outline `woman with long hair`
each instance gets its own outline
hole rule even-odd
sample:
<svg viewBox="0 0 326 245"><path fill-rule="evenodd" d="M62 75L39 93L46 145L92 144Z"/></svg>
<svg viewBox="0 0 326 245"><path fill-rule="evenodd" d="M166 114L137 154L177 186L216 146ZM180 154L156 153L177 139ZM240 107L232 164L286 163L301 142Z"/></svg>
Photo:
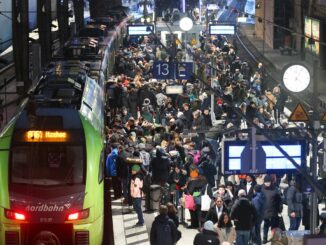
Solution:
<svg viewBox="0 0 326 245"><path fill-rule="evenodd" d="M219 218L217 228L216 228L220 244L225 245L229 245L233 244L236 239L236 233L235 229L232 224L231 220L228 214L224 212L223 212Z"/></svg>

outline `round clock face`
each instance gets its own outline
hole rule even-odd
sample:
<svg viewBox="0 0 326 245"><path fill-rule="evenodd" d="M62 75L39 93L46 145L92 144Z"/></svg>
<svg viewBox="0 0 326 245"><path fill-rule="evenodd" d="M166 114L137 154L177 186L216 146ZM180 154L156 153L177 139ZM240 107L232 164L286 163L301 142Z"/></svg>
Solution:
<svg viewBox="0 0 326 245"><path fill-rule="evenodd" d="M310 73L309 71L305 66L296 64L298 65L292 65L288 67L285 71L283 75L283 81L284 85L289 91L294 92L301 92L307 88L309 86L310 82Z"/></svg>

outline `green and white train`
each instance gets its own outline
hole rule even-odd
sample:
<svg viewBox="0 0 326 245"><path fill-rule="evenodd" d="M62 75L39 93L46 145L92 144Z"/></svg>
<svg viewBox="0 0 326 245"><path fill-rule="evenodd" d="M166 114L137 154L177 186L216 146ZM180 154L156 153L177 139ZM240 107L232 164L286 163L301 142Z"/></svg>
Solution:
<svg viewBox="0 0 326 245"><path fill-rule="evenodd" d="M104 225L104 167L105 163L104 142L104 82L113 64L114 50L118 49L121 42L123 33L126 25L126 21L122 21L108 32L108 36L99 40L93 37L89 46L83 44L72 54L78 54L78 57L64 57L55 59L48 71L44 73L36 85L30 92L30 97L23 102L18 112L6 126L0 136L0 245L38 245L42 244L53 245L103 245ZM78 59L90 50L97 54ZM91 71L92 67L96 67L97 71Z"/></svg>

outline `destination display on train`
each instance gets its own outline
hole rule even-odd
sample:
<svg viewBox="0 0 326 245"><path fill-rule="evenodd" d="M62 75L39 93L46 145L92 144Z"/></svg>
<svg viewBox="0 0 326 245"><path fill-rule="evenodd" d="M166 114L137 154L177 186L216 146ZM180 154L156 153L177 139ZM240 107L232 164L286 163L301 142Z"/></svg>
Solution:
<svg viewBox="0 0 326 245"><path fill-rule="evenodd" d="M62 131L48 131L34 130L30 130L24 133L24 141L29 142L65 142L69 139L69 135L68 132Z"/></svg>

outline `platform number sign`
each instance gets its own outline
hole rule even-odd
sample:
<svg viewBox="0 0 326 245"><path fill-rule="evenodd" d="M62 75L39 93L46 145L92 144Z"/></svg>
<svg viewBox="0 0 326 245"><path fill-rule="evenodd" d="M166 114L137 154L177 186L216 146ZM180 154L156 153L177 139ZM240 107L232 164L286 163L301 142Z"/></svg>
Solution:
<svg viewBox="0 0 326 245"><path fill-rule="evenodd" d="M177 63L177 73L176 78L179 79L190 79L192 74L193 74L193 63L191 62L179 62L181 63Z"/></svg>
<svg viewBox="0 0 326 245"><path fill-rule="evenodd" d="M174 73L174 65L167 62L157 61L159 62L155 62L153 68L153 78L158 79L173 79Z"/></svg>

